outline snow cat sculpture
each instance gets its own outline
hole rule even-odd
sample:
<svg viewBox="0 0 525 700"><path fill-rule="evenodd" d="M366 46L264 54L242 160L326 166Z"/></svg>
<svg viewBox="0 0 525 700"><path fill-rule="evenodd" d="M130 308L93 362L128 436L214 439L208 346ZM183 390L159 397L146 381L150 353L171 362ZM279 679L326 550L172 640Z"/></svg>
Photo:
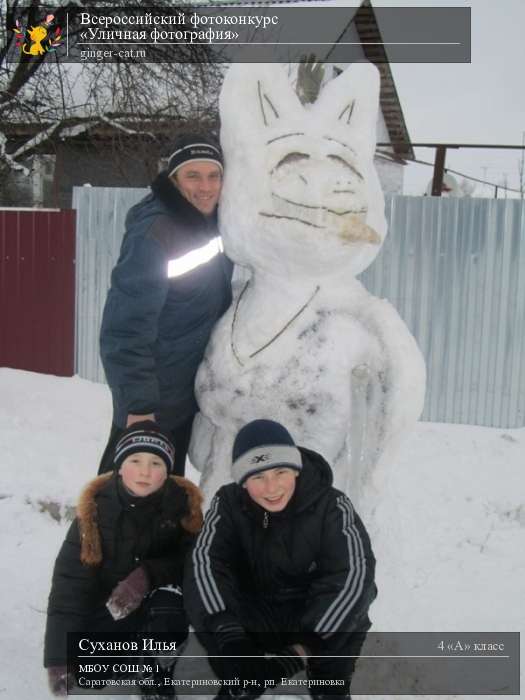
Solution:
<svg viewBox="0 0 525 700"><path fill-rule="evenodd" d="M196 419L190 452L191 461L202 473L201 485L209 501L219 486L230 481L231 445L237 431L252 418L271 418L284 424L298 444L320 452L334 468L335 486L348 493L366 520L373 510L378 489L384 484L378 466L389 457L399 438L414 425L422 409L425 381L424 361L413 338L391 303L371 296L355 277L375 259L386 236L383 195L374 165L380 77L375 66L357 63L324 86L315 104L302 106L281 65L232 65L225 78L220 99L222 144L226 161L224 187L220 207L220 226L226 254L246 271L246 281L237 291L230 309L217 325L197 376L196 391L201 412Z"/></svg>

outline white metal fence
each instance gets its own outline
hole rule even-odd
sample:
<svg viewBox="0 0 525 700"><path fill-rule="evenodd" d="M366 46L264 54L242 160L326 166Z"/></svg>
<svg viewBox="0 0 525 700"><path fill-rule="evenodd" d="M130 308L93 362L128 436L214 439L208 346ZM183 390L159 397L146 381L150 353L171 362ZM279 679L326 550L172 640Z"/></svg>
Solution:
<svg viewBox="0 0 525 700"><path fill-rule="evenodd" d="M392 196L386 202L389 234L378 258L360 277L370 292L392 302L415 336L426 359L428 374L427 394L423 418L427 420L509 428L525 426L525 204L523 200L468 199ZM77 210L77 269L76 370L80 376L96 381L105 381L98 351L98 336L102 311L112 268L118 256L126 211L148 191L143 189L99 188L75 188L73 205Z"/></svg>

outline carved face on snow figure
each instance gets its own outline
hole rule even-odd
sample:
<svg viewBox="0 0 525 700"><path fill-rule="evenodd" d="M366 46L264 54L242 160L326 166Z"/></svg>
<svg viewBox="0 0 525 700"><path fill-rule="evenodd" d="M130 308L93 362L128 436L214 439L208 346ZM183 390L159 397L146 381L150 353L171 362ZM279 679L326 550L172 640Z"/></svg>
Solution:
<svg viewBox="0 0 525 700"><path fill-rule="evenodd" d="M369 64L356 64L325 86L317 102L305 107L301 105L280 65L233 66L226 77L221 96L222 144L228 164L221 203L221 229L227 251L236 262L276 272L290 272L290 262L305 273L330 274L339 268L355 275L366 267L376 255L386 233L383 197L373 162L375 148L379 85L378 69Z"/></svg>

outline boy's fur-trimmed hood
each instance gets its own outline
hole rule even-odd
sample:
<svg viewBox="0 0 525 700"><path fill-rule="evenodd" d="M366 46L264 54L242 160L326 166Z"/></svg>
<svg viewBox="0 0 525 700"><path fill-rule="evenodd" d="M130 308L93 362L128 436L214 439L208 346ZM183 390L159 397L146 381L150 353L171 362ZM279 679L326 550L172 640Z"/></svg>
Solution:
<svg viewBox="0 0 525 700"><path fill-rule="evenodd" d="M84 565L97 566L102 562L102 552L101 539L98 524L98 512L96 498L99 493L114 476L114 471L102 475L89 482L82 492L80 496L76 511L81 542L81 560ZM178 476L167 477L174 482L178 487L183 489L187 496L188 512L180 518L181 525L189 534L196 534L201 530L203 522L202 505L203 497L199 488L189 480Z"/></svg>

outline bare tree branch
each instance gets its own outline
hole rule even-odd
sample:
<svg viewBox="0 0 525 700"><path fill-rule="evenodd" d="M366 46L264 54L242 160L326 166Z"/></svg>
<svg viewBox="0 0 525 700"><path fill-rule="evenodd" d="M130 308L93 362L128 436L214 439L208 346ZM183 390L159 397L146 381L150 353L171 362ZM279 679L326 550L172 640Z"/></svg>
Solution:
<svg viewBox="0 0 525 700"><path fill-rule="evenodd" d="M97 126L114 129L116 146L113 150L116 160L131 149L130 136L145 138L145 146L158 136L157 124L165 131L170 119L174 122L216 120L217 96L222 73L222 67L207 61L206 46L153 46L154 58L163 62L146 64L135 62L68 64L49 53L34 56L20 53L14 63L6 59L15 50L13 28L18 17L25 28L42 22L42 9L36 0L23 5L17 0L0 0L0 12L2 45L0 49L0 113L3 125L0 135L0 160L13 169L26 168L23 162L32 154L43 149L51 152L59 140L86 132ZM92 0L72 0L53 10L56 26L65 26L65 12L78 7L90 7L97 3ZM172 9L171 0L152 0L148 7ZM139 0L132 0L127 3L127 11L143 10ZM73 28L69 36L70 45L79 39ZM173 62L176 58L191 62L187 63Z"/></svg>

